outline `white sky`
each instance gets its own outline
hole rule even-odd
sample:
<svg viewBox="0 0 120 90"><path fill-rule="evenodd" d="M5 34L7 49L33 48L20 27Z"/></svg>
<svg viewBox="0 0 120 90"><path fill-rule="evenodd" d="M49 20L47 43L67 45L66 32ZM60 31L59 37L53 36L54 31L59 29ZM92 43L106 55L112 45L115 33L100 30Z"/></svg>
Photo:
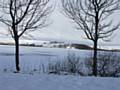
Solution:
<svg viewBox="0 0 120 90"><path fill-rule="evenodd" d="M34 35L40 38L37 39L42 40L58 40L62 41L77 42L81 43L92 44L91 41L88 40L84 38L84 34L82 30L80 31L81 30L76 30L75 25L75 23L74 23L69 19L66 17L61 13L60 12L61 10L59 6L58 5L58 9L57 7L56 9L52 14L50 20L54 21L53 22L51 25L46 28L42 29L36 32L38 33L35 33L34 31ZM112 45L115 44L120 45L120 30L118 31L116 31L113 36L115 38L112 38L111 42L100 42L100 44L110 45L111 43ZM114 22L116 22L120 21L120 13L116 13L115 15L110 18L117 20ZM0 35L0 41L2 41L5 37L6 39L6 35L2 35L4 34ZM5 31L4 32L6 31L3 25L1 25L0 26L1 26L0 31L0 32L3 31L1 32Z"/></svg>

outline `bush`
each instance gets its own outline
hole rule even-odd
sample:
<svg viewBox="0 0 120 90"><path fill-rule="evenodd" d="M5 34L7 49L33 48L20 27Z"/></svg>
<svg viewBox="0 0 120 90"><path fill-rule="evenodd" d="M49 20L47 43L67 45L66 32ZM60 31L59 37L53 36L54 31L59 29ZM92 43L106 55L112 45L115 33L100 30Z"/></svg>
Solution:
<svg viewBox="0 0 120 90"><path fill-rule="evenodd" d="M92 55L91 55L88 57L82 60L81 59L81 58L75 56L75 54L67 54L69 55L65 58L63 59L65 60L60 60L58 59L55 63L51 62L53 63L49 63L48 68L48 73L61 74L67 75L68 74L78 74L84 76L92 76L92 72L93 60ZM112 52L100 52L99 54L98 52L97 68L98 72L98 76L105 77L119 77L120 75L120 55L119 57L118 53Z"/></svg>
<svg viewBox="0 0 120 90"><path fill-rule="evenodd" d="M98 75L102 77L118 77L120 74L120 57L117 53L113 52L101 52L103 53L98 53L98 58L97 65ZM85 64L87 70L88 68L89 73L88 71L88 75L92 75L92 57L90 57L86 59Z"/></svg>
<svg viewBox="0 0 120 90"><path fill-rule="evenodd" d="M68 54L67 58L64 58L64 60L59 60L55 63L49 63L48 68L48 73L61 74L78 74L82 75L81 69L82 71L82 62L80 62L80 58L75 56L75 54Z"/></svg>

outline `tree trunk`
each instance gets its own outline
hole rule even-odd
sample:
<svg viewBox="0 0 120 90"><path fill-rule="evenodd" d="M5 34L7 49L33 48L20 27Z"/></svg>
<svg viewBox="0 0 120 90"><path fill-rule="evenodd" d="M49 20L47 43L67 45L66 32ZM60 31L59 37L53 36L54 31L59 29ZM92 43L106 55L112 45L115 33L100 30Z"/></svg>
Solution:
<svg viewBox="0 0 120 90"><path fill-rule="evenodd" d="M19 60L19 38L15 38L15 59L16 67L16 71L19 72L20 71Z"/></svg>
<svg viewBox="0 0 120 90"><path fill-rule="evenodd" d="M96 9L95 23L95 35L93 43L94 41L94 50L93 63L93 75L96 76L97 76L97 51L98 37L98 27L99 21L98 16L99 18L99 13Z"/></svg>
<svg viewBox="0 0 120 90"><path fill-rule="evenodd" d="M96 76L97 76L97 41L98 40L94 41L94 50L93 63L93 75Z"/></svg>

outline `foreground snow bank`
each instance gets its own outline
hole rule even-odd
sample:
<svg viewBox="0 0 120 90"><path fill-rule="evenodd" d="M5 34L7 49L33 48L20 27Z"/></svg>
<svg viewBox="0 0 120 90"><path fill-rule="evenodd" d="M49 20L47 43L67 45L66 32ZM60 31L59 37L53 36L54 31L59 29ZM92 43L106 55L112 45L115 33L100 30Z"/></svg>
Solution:
<svg viewBox="0 0 120 90"><path fill-rule="evenodd" d="M0 74L0 90L120 90L120 78L102 78L88 77L72 76L65 76L49 75L38 75L22 74L15 74L3 73L5 74Z"/></svg>

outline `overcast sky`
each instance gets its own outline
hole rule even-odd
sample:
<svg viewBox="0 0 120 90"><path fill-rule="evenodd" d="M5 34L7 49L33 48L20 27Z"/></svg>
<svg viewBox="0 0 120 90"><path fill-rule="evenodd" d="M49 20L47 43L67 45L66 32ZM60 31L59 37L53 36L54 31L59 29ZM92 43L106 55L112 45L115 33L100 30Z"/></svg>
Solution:
<svg viewBox="0 0 120 90"><path fill-rule="evenodd" d="M39 30L39 33L33 32L35 33L34 35L40 38L37 39L42 40L58 40L63 41L76 42L81 43L92 44L92 42L86 39L85 40L84 34L82 30L76 30L76 24L71 21L71 20L66 17L61 13L59 12L61 11L60 6L57 6L57 7L53 13L52 14L50 18L50 19L53 23L47 27L43 29ZM120 45L120 30L118 31L116 31L113 35L112 40L111 38L111 42L101 42L100 40L100 44L110 45L111 43L111 45L115 44L116 46L116 44ZM120 21L120 13L116 13L116 14L111 17L111 18L115 20L115 22L116 22ZM1 25L0 24L1 28L0 27L1 31L0 32L6 31L3 25ZM6 38L6 36L2 34L1 36L0 34L0 39L2 42L3 38Z"/></svg>

